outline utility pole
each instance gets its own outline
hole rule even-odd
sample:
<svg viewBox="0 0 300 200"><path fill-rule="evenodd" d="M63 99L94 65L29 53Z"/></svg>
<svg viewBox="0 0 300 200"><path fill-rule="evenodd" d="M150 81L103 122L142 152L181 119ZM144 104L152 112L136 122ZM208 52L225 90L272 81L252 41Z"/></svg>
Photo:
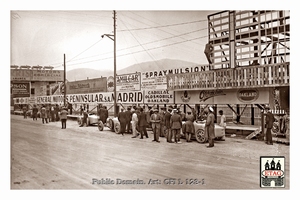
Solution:
<svg viewBox="0 0 300 200"><path fill-rule="evenodd" d="M114 117L117 117L117 106L116 101L117 97L116 90L116 74L117 76L116 71L116 37L117 39L116 34L116 12L114 9L113 13L114 25L114 32L113 30L114 36Z"/></svg>
<svg viewBox="0 0 300 200"><path fill-rule="evenodd" d="M64 55L64 108L66 105L66 61L65 63L66 59L65 54Z"/></svg>
<svg viewBox="0 0 300 200"><path fill-rule="evenodd" d="M114 107L113 105L114 111L114 117L117 117L117 101L116 84L116 75L117 77L116 70L116 12L114 9L113 14L113 20L114 18L113 26L114 26L113 30L113 34L103 34L101 37L103 38L105 36L109 38L114 41L114 93L113 91L114 97Z"/></svg>

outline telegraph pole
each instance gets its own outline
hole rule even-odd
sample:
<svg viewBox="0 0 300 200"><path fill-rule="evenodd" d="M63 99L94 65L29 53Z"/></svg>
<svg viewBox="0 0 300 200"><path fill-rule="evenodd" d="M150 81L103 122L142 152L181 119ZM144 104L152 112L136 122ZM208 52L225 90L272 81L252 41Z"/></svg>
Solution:
<svg viewBox="0 0 300 200"><path fill-rule="evenodd" d="M66 63L65 60L66 62L66 57L64 53L64 108L66 105Z"/></svg>
<svg viewBox="0 0 300 200"><path fill-rule="evenodd" d="M116 86L116 74L117 76L116 71L116 37L117 39L116 34L116 12L114 9L113 13L114 25L114 32L113 30L114 36L114 117L117 117L117 105L116 100L117 102Z"/></svg>
<svg viewBox="0 0 300 200"><path fill-rule="evenodd" d="M116 84L116 74L117 76L116 71L116 12L114 9L113 14L113 20L114 18L113 26L114 26L113 30L113 34L103 34L101 37L103 38L105 36L109 38L114 41L114 93L113 91L114 97L114 117L117 117L117 101Z"/></svg>

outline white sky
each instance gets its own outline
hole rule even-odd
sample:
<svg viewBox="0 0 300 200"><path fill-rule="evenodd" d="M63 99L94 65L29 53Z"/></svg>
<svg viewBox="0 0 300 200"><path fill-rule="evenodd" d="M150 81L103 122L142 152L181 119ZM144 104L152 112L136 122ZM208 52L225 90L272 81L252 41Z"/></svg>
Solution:
<svg viewBox="0 0 300 200"><path fill-rule="evenodd" d="M113 69L113 61L114 42L106 37L102 38L101 35L106 34L113 34L113 10L99 11L93 11L89 10L83 11L54 11L25 11L15 10L11 12L11 65L48 66L52 66L56 69L63 69L63 55L66 55L66 65L68 70L76 68ZM183 60L196 63L203 64L207 63L203 51L205 43L208 41L207 35L208 31L207 26L207 15L219 11L205 11L201 10L191 11L187 10L177 11L163 10L165 11L139 11L117 10L117 32L116 36L117 54L117 69L121 69L130 65L148 61L152 61L166 58Z"/></svg>

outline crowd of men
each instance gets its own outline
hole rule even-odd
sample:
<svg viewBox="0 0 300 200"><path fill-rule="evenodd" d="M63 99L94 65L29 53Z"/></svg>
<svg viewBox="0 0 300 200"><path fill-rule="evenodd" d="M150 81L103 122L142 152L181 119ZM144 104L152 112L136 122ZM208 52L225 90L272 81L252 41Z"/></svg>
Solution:
<svg viewBox="0 0 300 200"><path fill-rule="evenodd" d="M181 131L185 136L186 142L191 142L191 136L196 133L193 122L197 119L196 113L192 110L187 112L187 115L179 110L181 108L171 107L167 108L161 106L160 111L156 108L150 108L149 111L145 112L145 108L137 107L128 107L126 111L123 107L118 114L118 119L120 123L120 132L123 136L125 132L133 134L132 138L137 138L144 139L144 137L149 138L147 131L147 128L151 128L153 132L153 142L157 142L160 143L160 138L164 137L168 143L174 143L178 144L182 143L181 140ZM206 117L206 132L209 143L208 147L214 147L214 125L215 117L213 113L214 111L212 107L208 107L210 108L203 110ZM186 123L182 123L183 120Z"/></svg>

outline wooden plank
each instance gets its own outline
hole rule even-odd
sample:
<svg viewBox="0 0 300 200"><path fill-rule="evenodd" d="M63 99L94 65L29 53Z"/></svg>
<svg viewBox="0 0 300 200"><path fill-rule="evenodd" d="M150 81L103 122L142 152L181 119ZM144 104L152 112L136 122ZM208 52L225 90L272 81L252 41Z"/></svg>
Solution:
<svg viewBox="0 0 300 200"><path fill-rule="evenodd" d="M254 137L255 137L259 134L261 133L261 128L259 128L257 129L246 137L245 139L249 139L248 140L253 138Z"/></svg>

